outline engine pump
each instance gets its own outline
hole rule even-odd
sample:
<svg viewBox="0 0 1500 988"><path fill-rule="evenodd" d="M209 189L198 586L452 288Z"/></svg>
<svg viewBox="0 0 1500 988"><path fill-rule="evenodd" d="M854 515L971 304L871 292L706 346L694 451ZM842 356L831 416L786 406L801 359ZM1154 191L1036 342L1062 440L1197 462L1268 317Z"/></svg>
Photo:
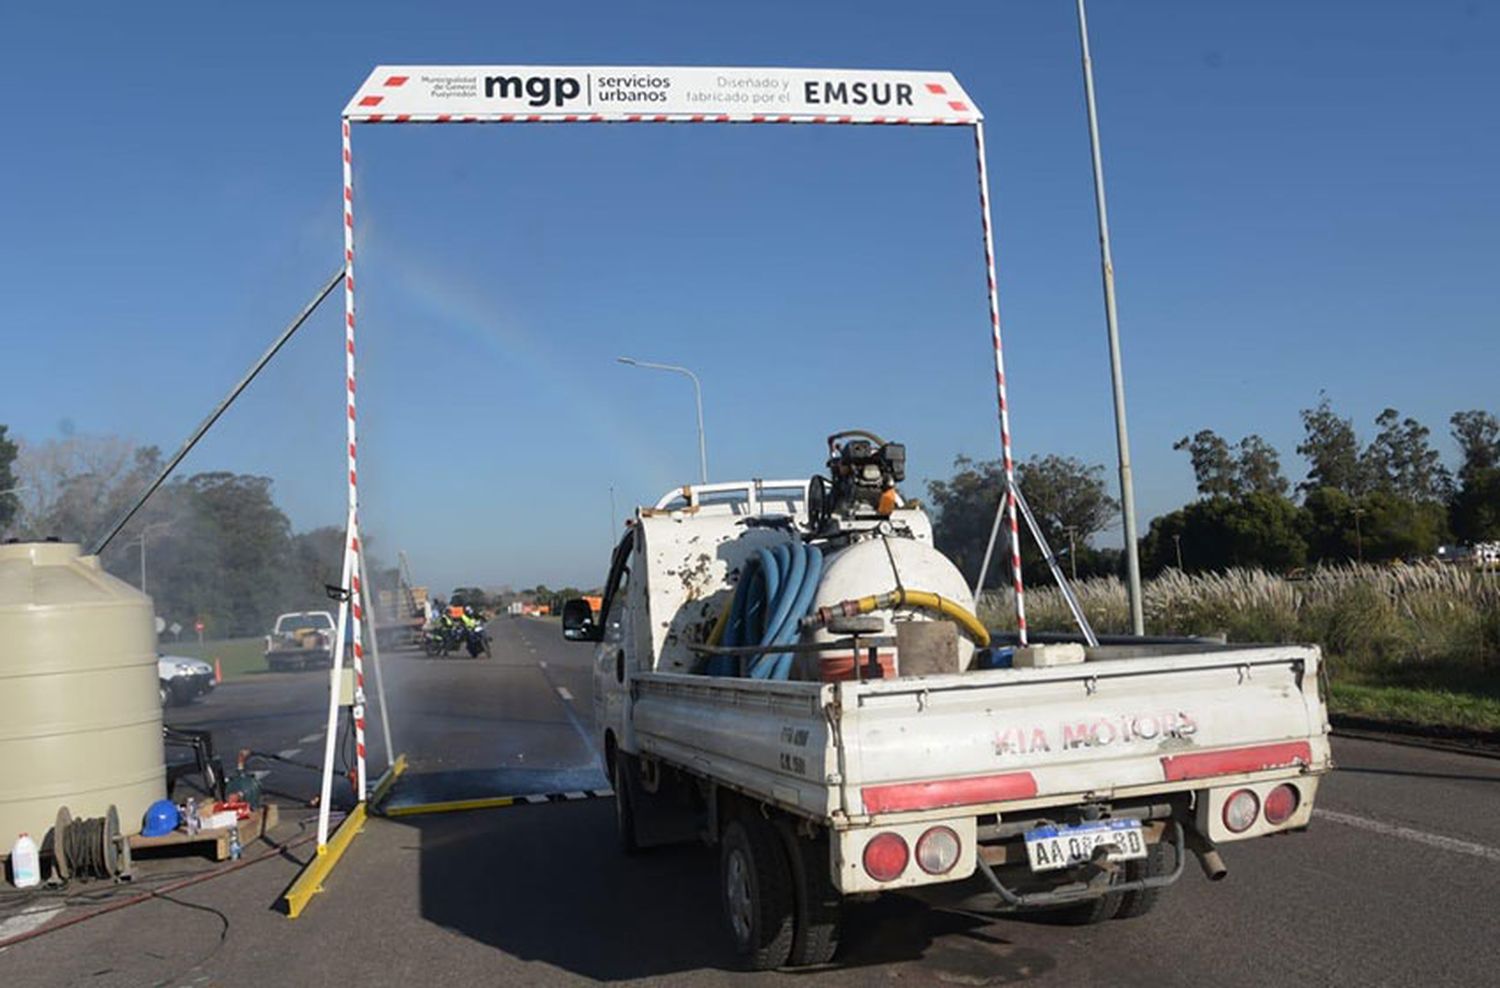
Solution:
<svg viewBox="0 0 1500 988"><path fill-rule="evenodd" d="M887 442L875 434L862 430L847 430L828 437L829 457L827 462L830 478L814 477L809 490L809 512L815 530L825 529L836 520L880 519L889 516L899 503L896 485L905 479L906 452L903 444Z"/></svg>

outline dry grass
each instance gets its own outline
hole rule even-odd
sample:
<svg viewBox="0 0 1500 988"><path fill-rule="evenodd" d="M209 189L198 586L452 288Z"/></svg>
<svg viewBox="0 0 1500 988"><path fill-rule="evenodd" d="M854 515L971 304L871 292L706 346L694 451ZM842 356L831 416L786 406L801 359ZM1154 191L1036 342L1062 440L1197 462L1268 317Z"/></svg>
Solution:
<svg viewBox="0 0 1500 988"><path fill-rule="evenodd" d="M1322 645L1336 679L1382 685L1439 686L1500 695L1500 574L1433 563L1390 567L1352 565L1321 568L1296 581L1253 569L1194 575L1168 571L1145 585L1143 605L1148 633L1168 635L1225 634L1231 642L1307 642ZM1086 614L1098 633L1129 633L1129 610L1124 585L1116 577L1084 581L1076 588ZM1038 630L1072 630L1072 619L1056 587L1030 589L1025 597L1029 627ZM1011 592L986 593L980 612L994 628L1012 623Z"/></svg>

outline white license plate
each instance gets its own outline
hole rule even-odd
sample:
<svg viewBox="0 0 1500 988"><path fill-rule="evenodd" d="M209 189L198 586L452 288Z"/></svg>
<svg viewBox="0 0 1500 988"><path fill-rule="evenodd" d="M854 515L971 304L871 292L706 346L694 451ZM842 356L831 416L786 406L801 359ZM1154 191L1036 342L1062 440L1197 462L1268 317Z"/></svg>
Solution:
<svg viewBox="0 0 1500 988"><path fill-rule="evenodd" d="M1025 840L1031 871L1038 872L1067 868L1088 862L1098 846L1113 845L1118 849L1107 856L1110 861L1118 861L1144 858L1148 852L1140 821L1117 819L1067 826L1045 826L1027 832Z"/></svg>

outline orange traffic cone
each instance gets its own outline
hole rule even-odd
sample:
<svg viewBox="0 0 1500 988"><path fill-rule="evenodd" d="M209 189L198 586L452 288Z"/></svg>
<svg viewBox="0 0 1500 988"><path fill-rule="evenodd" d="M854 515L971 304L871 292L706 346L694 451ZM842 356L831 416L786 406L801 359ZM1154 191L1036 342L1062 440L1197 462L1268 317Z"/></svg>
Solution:
<svg viewBox="0 0 1500 988"><path fill-rule="evenodd" d="M219 658L215 656L214 663L215 684L221 684L223 678L221 664Z"/></svg>

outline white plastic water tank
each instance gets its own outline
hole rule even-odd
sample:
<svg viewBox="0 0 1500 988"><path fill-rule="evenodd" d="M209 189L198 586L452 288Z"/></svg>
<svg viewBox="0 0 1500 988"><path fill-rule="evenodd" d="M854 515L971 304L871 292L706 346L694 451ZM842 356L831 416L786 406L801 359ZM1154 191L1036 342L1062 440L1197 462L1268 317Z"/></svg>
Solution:
<svg viewBox="0 0 1500 988"><path fill-rule="evenodd" d="M875 538L857 543L829 555L813 603L814 608L831 606L842 601L891 592L901 586L908 590L931 592L953 601L972 612L975 604L967 581L951 560L929 544L905 538ZM927 611L904 607L871 612L886 619L886 634L894 634L894 621L948 620ZM966 667L974 651L975 645L964 633L958 636L959 668ZM814 640L829 641L839 637L820 630Z"/></svg>
<svg viewBox="0 0 1500 988"><path fill-rule="evenodd" d="M149 597L102 570L97 557L82 555L78 544L45 542L0 544L0 798L0 847L24 831L40 843L64 805L75 819L101 817L115 804L125 833L136 833L147 805L166 794L153 610Z"/></svg>

